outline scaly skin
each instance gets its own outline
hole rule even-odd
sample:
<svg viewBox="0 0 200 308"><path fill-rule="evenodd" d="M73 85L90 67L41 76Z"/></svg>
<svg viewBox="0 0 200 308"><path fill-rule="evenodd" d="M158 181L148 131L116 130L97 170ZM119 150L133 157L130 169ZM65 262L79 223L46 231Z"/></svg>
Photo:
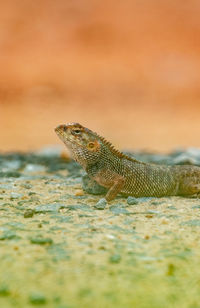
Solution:
<svg viewBox="0 0 200 308"><path fill-rule="evenodd" d="M59 125L55 130L59 138L64 142L71 152L72 156L86 171L91 179L95 180L100 185L109 189L106 195L107 201L113 200L119 192L127 196L130 195L137 197L148 196L154 196L156 197L177 195L188 196L195 195L200 192L200 168L196 166L167 166L144 163L129 157L115 149L110 143L96 133L88 129L77 123L70 123L66 125Z"/></svg>

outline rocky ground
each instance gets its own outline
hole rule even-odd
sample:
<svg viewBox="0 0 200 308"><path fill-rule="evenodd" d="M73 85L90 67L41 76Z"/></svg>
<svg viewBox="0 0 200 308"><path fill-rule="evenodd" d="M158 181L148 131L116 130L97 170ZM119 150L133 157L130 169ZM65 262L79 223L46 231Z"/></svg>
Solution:
<svg viewBox="0 0 200 308"><path fill-rule="evenodd" d="M200 200L193 198L172 197L160 198L118 198L106 205L102 195L88 194L101 192L97 186L92 192L86 177L82 188L83 170L75 163L61 156L59 152L50 149L39 153L0 155L0 262L1 266L0 283L0 307L56 307L61 308L148 307L161 308L178 307L186 307L195 308L200 307L200 280L199 276L200 260ZM189 149L186 151L178 150L168 155L157 155L149 153L135 153L136 158L157 163L180 164L200 164L200 149Z"/></svg>

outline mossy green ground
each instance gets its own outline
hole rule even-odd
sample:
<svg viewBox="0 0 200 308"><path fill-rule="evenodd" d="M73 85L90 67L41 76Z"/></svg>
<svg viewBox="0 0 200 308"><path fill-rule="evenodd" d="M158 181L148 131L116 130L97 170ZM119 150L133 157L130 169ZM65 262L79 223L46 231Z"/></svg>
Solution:
<svg viewBox="0 0 200 308"><path fill-rule="evenodd" d="M12 178L7 172L2 172L0 182L0 290L0 307L50 307L67 308L142 307L164 308L172 307L195 308L200 307L200 200L175 197L148 200L134 205L128 205L125 198L118 198L107 205L105 210L98 210L94 207L100 197L81 193L81 169L72 163L57 162L51 161L32 164L26 163L21 165Z"/></svg>

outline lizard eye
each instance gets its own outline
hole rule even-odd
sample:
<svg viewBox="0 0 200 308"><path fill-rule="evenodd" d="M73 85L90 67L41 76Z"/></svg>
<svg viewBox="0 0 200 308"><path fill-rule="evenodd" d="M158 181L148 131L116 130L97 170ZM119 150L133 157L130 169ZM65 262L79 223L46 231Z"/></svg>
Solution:
<svg viewBox="0 0 200 308"><path fill-rule="evenodd" d="M74 130L72 130L72 134L77 135L79 135L81 131L82 130L76 129Z"/></svg>

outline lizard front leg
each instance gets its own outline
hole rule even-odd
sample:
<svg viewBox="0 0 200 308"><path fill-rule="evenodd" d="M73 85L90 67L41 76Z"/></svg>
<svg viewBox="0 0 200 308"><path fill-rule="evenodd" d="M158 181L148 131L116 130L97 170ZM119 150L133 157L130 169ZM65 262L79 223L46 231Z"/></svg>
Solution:
<svg viewBox="0 0 200 308"><path fill-rule="evenodd" d="M118 193L120 193L124 185L125 181L124 177L118 174L107 168L104 168L96 174L94 178L98 184L99 184L109 189L107 192L105 197L107 201L110 201L114 199Z"/></svg>
<svg viewBox="0 0 200 308"><path fill-rule="evenodd" d="M120 193L124 185L125 180L124 179L122 176L118 176L114 181L113 185L110 188L107 193L105 197L107 201L111 201L112 200L116 197L118 193Z"/></svg>

